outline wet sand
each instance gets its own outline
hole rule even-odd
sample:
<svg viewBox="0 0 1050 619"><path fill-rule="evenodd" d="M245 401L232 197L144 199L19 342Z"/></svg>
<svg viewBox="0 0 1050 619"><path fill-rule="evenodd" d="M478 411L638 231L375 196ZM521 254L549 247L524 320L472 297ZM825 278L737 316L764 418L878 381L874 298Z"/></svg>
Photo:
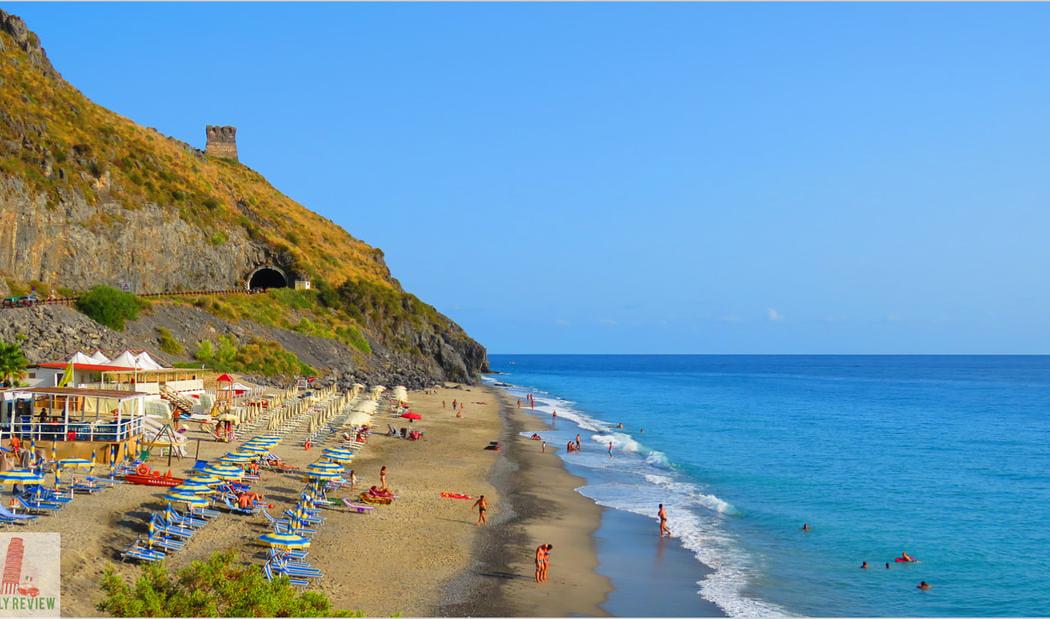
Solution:
<svg viewBox="0 0 1050 619"><path fill-rule="evenodd" d="M472 567L453 584L466 595L462 601L451 601L442 606L439 614L449 616L600 616L608 614L600 607L611 589L610 581L596 572L597 558L594 534L600 522L601 507L574 491L584 480L570 474L550 445L542 454L540 443L521 436L522 432L540 432L546 427L540 420L517 409L509 396L499 393L503 406L502 413L506 421L502 440L505 447L493 470L493 482L504 499L498 525L482 533ZM542 543L553 543L549 583L535 584L533 559L536 547Z"/></svg>

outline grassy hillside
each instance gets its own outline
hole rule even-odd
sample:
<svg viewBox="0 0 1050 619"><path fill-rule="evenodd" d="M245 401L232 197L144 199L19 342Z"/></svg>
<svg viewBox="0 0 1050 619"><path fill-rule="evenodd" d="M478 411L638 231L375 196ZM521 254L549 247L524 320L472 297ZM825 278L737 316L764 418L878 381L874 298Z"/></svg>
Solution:
<svg viewBox="0 0 1050 619"><path fill-rule="evenodd" d="M218 244L235 228L244 228L253 239L287 253L294 268L310 277L323 274L336 285L352 277L396 287L382 258L382 252L350 236L345 230L283 195L256 172L237 162L204 156L191 147L145 127L91 102L56 73L43 70L11 33L0 31L0 172L21 178L35 194L47 194L49 204L59 205L64 195L80 194L91 203L114 202L129 210L151 203L169 208L185 221L201 227ZM85 226L114 224L114 214L99 212L98 221L85 221ZM37 42L32 32L30 44Z"/></svg>

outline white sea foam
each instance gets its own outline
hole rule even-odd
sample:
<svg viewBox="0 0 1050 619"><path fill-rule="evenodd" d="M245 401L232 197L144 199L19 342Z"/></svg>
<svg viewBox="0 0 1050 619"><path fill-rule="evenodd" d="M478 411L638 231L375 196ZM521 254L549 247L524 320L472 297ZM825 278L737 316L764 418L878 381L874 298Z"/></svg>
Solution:
<svg viewBox="0 0 1050 619"><path fill-rule="evenodd" d="M614 424L595 419L575 409L572 402L543 392L515 386L503 388L520 398L531 392L536 399L535 413L549 417L556 409L558 421L570 421L583 433L589 433L588 442L606 448L612 442L615 458L607 457L606 449L585 449L568 457L576 465L616 473L614 482L596 482L592 480L578 491L603 506L646 516L656 521L655 506L662 502L668 509L673 534L702 563L712 569L711 573L698 583L700 596L715 604L730 616L782 616L788 614L784 608L744 595L753 567L751 559L725 528L723 520L738 514L730 503L680 476L663 453L649 448L629 435L618 431ZM542 436L555 444L572 439L578 429L562 427L541 432Z"/></svg>

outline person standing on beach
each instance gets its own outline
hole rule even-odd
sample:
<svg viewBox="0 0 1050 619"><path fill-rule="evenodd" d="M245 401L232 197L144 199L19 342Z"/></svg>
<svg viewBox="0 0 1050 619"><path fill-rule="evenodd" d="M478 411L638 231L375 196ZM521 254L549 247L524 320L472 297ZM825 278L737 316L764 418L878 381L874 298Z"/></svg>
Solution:
<svg viewBox="0 0 1050 619"><path fill-rule="evenodd" d="M477 507L478 511L478 519L476 523L476 527L487 523L486 513L488 505L484 495L480 495L479 499L474 503L474 507Z"/></svg>
<svg viewBox="0 0 1050 619"><path fill-rule="evenodd" d="M550 552L553 547L551 544L541 544L536 550L535 558L536 566L536 572L535 577L537 583L547 582L550 557Z"/></svg>
<svg viewBox="0 0 1050 619"><path fill-rule="evenodd" d="M457 407L457 400L455 399L453 399L452 404L452 408L454 411Z"/></svg>
<svg viewBox="0 0 1050 619"><path fill-rule="evenodd" d="M358 480L354 470L352 469L349 473L349 480L351 488L352 490L356 485Z"/></svg>
<svg viewBox="0 0 1050 619"><path fill-rule="evenodd" d="M384 464L381 468L379 475L380 479L381 489L385 490L388 489L387 484L387 468Z"/></svg>
<svg viewBox="0 0 1050 619"><path fill-rule="evenodd" d="M581 443L581 436L578 432L575 439L576 451L580 451L582 446Z"/></svg>
<svg viewBox="0 0 1050 619"><path fill-rule="evenodd" d="M447 408L445 400L442 400L442 407L443 409Z"/></svg>
<svg viewBox="0 0 1050 619"><path fill-rule="evenodd" d="M660 534L661 538L665 537L669 538L671 537L671 533L667 525L667 516L666 511L663 504L659 504L658 514L660 521Z"/></svg>
<svg viewBox="0 0 1050 619"><path fill-rule="evenodd" d="M613 444L611 441L608 445L608 454L611 459L613 456Z"/></svg>
<svg viewBox="0 0 1050 619"><path fill-rule="evenodd" d="M541 441L541 453L545 453L545 448L546 444L545 441Z"/></svg>
<svg viewBox="0 0 1050 619"><path fill-rule="evenodd" d="M556 421L557 418L557 414L556 409L552 409L552 420Z"/></svg>

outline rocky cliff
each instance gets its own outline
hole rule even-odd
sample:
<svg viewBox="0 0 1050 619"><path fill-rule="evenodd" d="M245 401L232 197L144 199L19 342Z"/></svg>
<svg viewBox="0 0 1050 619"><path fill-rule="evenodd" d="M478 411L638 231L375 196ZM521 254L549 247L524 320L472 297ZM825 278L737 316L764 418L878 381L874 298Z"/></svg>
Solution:
<svg viewBox="0 0 1050 619"><path fill-rule="evenodd" d="M17 17L0 10L0 277L3 290L28 286L80 290L106 283L141 293L243 288L254 271L269 266L291 278L311 279L330 292L324 311L338 314L331 322L360 329L371 344L364 354L339 341L328 341L325 355L298 338L333 339L290 330L292 323L229 321L205 304L192 310L172 307L171 312L186 312L182 333L189 357L201 333L193 330L207 321L216 331L239 337L260 332L334 374L350 373L379 380L407 372L415 384L438 379L469 380L486 367L485 351L452 322L404 291L388 270L381 251L357 239L332 222L304 208L272 187L262 176L235 160L211 156L98 106L65 81L53 66L36 35ZM42 337L32 320L74 319L67 309L46 308L59 314L5 313L6 331ZM133 323L126 334L104 334L145 346L153 336L149 321L166 312L161 303L148 312L141 333ZM29 341L27 349L49 355L58 350L42 341ZM69 336L67 351L96 337L77 330L87 339ZM366 313L353 303L370 307Z"/></svg>

